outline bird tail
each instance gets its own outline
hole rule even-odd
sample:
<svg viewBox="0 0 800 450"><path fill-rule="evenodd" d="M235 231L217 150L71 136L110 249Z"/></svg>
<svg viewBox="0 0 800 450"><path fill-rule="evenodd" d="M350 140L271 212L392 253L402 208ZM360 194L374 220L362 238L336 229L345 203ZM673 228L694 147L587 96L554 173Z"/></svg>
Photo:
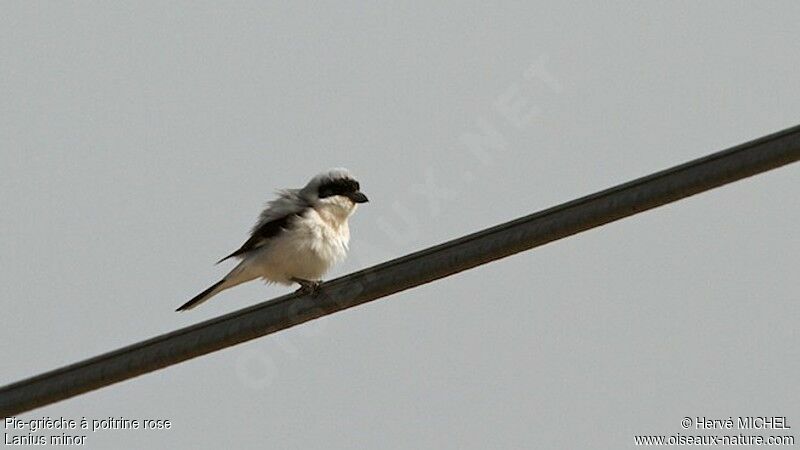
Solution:
<svg viewBox="0 0 800 450"><path fill-rule="evenodd" d="M232 286L225 285L226 278L224 278L208 288L175 310L179 312L192 309L195 307L208 300L215 295L225 289Z"/></svg>
<svg viewBox="0 0 800 450"><path fill-rule="evenodd" d="M258 277L258 271L253 271L249 260L243 260L222 279L175 310L177 311L184 311L189 310L199 305L224 290L231 288L240 284L254 279Z"/></svg>

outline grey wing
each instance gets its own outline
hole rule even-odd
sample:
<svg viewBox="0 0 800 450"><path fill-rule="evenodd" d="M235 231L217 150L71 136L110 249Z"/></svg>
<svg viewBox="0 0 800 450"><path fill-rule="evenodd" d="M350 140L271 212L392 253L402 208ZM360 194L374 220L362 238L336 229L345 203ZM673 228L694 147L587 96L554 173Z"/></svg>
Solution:
<svg viewBox="0 0 800 450"><path fill-rule="evenodd" d="M250 238L238 249L230 254L219 260L218 264L230 258L241 256L260 247L289 227L291 221L294 217L302 215L309 206L298 194L296 190L279 191L279 197L269 203L267 207L261 214L258 222L252 229Z"/></svg>

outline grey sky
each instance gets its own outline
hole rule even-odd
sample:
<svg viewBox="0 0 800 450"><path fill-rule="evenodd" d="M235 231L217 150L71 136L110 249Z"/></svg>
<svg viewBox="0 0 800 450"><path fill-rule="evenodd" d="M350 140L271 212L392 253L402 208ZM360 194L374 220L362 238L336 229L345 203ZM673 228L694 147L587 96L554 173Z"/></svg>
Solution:
<svg viewBox="0 0 800 450"><path fill-rule="evenodd" d="M213 262L238 247L274 188L302 186L315 172L337 165L354 171L371 201L352 219L352 256L330 274L331 278L800 123L800 48L797 37L800 4L793 2L612 2L608 3L454 2L387 4L217 2L6 2L0 5L0 252L3 263L0 297L4 335L0 342L0 385L286 293L286 288L253 284L232 289L188 314L172 310L224 274ZM111 431L89 435L86 448L632 448L634 434L691 434L679 426L683 416L780 415L800 427L797 274L800 170L789 166L355 309L38 410L22 417L167 418L174 428L160 432ZM463 141L488 125L502 144L477 154ZM515 122L500 110L514 101L528 116Z"/></svg>

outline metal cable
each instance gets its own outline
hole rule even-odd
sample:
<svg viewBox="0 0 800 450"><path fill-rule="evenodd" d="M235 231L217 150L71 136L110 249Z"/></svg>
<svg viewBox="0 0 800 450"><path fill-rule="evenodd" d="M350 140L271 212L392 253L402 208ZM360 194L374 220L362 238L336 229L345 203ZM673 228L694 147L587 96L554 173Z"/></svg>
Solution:
<svg viewBox="0 0 800 450"><path fill-rule="evenodd" d="M653 208L735 181L797 161L800 157L800 125L711 155L472 234L327 282L317 297L295 294L287 295L27 379L0 388L0 414L7 417L68 398L296 325L417 286Z"/></svg>

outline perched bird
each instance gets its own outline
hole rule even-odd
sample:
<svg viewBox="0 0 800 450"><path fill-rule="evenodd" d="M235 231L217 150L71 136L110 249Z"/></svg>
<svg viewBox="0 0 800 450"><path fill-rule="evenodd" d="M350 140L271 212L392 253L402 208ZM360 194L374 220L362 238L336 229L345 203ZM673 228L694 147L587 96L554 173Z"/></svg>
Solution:
<svg viewBox="0 0 800 450"><path fill-rule="evenodd" d="M289 285L296 283L300 285L299 292L314 293L321 282L320 277L334 264L346 256L350 236L348 220L360 204L369 200L360 190L360 185L346 169L338 168L315 175L303 189L287 189L278 191L278 197L268 203L251 232L250 238L238 249L216 263L219 263L233 257L241 260L225 277L175 310L182 311L192 309L222 291L259 277L270 283Z"/></svg>

